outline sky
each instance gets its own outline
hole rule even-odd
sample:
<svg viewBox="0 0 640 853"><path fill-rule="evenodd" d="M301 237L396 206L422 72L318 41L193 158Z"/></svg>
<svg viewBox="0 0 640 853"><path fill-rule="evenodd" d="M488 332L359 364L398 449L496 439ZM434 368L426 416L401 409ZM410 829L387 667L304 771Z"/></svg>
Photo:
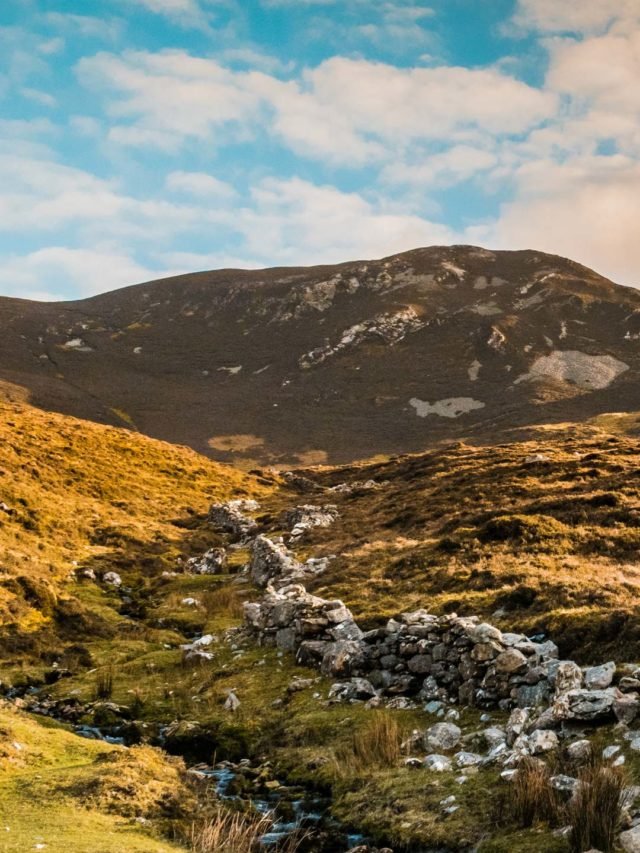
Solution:
<svg viewBox="0 0 640 853"><path fill-rule="evenodd" d="M496 249L532 248L571 257L622 283L640 287L640 0L257 0L2 0L0 7L0 294L36 299L76 299L137 282L200 269L302 265L381 257L420 246L465 243Z"/></svg>

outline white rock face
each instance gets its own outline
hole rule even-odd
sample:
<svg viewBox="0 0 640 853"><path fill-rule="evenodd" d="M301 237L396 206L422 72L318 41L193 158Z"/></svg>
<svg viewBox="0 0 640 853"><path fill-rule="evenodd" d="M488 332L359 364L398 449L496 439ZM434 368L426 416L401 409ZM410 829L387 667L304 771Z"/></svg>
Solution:
<svg viewBox="0 0 640 853"><path fill-rule="evenodd" d="M584 390L597 390L607 388L620 375L629 369L629 365L609 355L594 356L578 351L554 351L549 355L538 358L532 365L528 373L522 375L515 380L514 385L527 380L533 380L547 377L572 384Z"/></svg>
<svg viewBox="0 0 640 853"><path fill-rule="evenodd" d="M415 408L417 416L424 418L432 414L448 418L457 418L464 414L477 409L481 409L485 407L485 403L469 397L458 397L454 398L449 398L437 401L432 404L427 401L420 400L419 398L411 398L409 402L412 407Z"/></svg>

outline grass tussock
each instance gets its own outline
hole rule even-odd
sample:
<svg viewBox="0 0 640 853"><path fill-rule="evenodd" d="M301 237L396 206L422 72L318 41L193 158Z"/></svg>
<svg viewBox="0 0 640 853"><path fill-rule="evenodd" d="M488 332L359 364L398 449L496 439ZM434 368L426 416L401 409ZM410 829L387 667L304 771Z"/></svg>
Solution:
<svg viewBox="0 0 640 853"><path fill-rule="evenodd" d="M95 675L95 698L98 700L108 700L112 698L114 687L114 668L111 666L104 669L98 670Z"/></svg>
<svg viewBox="0 0 640 853"><path fill-rule="evenodd" d="M202 605L208 618L223 616L236 619L242 617L243 613L243 599L238 590L228 584L207 592L202 595Z"/></svg>
<svg viewBox="0 0 640 853"><path fill-rule="evenodd" d="M336 751L336 768L338 775L348 775L360 773L368 769L389 767L395 765L401 757L401 745L405 734L395 715L388 711L373 711L369 720L355 731L350 742Z"/></svg>
<svg viewBox="0 0 640 853"><path fill-rule="evenodd" d="M261 838L273 828L273 814L249 815L232 811L222 806L218 806L212 815L202 822L192 825L189 840L190 853L250 853L263 849ZM295 853L299 850L303 840L302 834L293 834L277 846L278 853Z"/></svg>
<svg viewBox="0 0 640 853"><path fill-rule="evenodd" d="M561 805L558 795L551 786L550 779L550 772L548 766L535 758L528 758L521 763L510 790L510 809L512 818L515 824L522 828L529 828L538 823L544 822L553 825L557 824L561 811Z"/></svg>
<svg viewBox="0 0 640 853"><path fill-rule="evenodd" d="M601 764L594 764L584 768L579 777L579 788L567 807L567 818L572 827L570 841L572 853L581 853L586 850L596 849L605 853L611 853L614 849L624 803L625 775L623 769Z"/></svg>

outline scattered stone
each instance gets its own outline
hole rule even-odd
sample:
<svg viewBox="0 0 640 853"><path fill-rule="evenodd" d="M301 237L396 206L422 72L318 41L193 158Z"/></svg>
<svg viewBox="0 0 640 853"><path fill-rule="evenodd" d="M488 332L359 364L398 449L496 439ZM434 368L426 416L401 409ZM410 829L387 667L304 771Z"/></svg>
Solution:
<svg viewBox="0 0 640 853"><path fill-rule="evenodd" d="M452 764L451 759L443 755L437 754L430 754L425 757L423 761L424 768L436 772L441 772L450 771L452 768Z"/></svg>
<svg viewBox="0 0 640 853"><path fill-rule="evenodd" d="M122 583L122 580L119 574L113 571L108 571L102 575L102 580L105 584L116 587L120 587Z"/></svg>
<svg viewBox="0 0 640 853"><path fill-rule="evenodd" d="M591 759L592 751L591 743L587 739L582 739L568 745L566 749L567 757L574 763L579 765L587 763Z"/></svg>
<svg viewBox="0 0 640 853"><path fill-rule="evenodd" d="M453 723L442 722L433 725L424 733L424 743L426 749L435 750L446 752L454 749L460 741L462 734L461 729Z"/></svg>
<svg viewBox="0 0 640 853"><path fill-rule="evenodd" d="M224 706L225 710L227 710L233 713L239 709L241 703L234 691L230 690L225 701Z"/></svg>
<svg viewBox="0 0 640 853"><path fill-rule="evenodd" d="M529 738L529 748L532 755L536 755L552 751L557 749L559 744L558 738L554 731L546 730L538 730L532 732Z"/></svg>

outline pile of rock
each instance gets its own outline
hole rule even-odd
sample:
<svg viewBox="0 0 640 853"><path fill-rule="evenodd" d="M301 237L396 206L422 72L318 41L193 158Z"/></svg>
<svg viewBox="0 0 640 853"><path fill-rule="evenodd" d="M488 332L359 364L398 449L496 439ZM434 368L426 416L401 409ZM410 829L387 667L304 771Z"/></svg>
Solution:
<svg viewBox="0 0 640 853"><path fill-rule="evenodd" d="M355 623L351 613L341 601L328 601L308 593L303 586L294 584L275 590L270 588L261 602L247 602L244 606L245 623L258 642L265 645L275 645L284 650L298 653L298 662L311 665L321 663L326 652L337 643L361 638L362 633Z"/></svg>
<svg viewBox="0 0 640 853"><path fill-rule="evenodd" d="M269 585L277 587L287 586L293 583L310 578L323 572L326 568L330 558L313 558L304 563L300 563L281 541L274 541L263 535L258 535L252 540L249 567L250 576L256 585L263 588Z"/></svg>
<svg viewBox="0 0 640 853"><path fill-rule="evenodd" d="M247 499L238 499L223 503L213 503L209 510L208 520L215 528L239 538L245 538L253 533L258 528L254 519L245 514L259 510L259 505L255 500Z"/></svg>
<svg viewBox="0 0 640 853"><path fill-rule="evenodd" d="M612 686L616 667L613 662L583 670L572 661L559 661L557 648L553 642L535 642L520 634L505 633L475 617L437 616L421 610L390 620L385 627L364 632L357 626L350 611L339 601L328 601L310 594L300 585L291 585L276 591L271 589L261 602L245 604L245 622L259 642L295 652L298 663L320 667L323 673L341 681L331 689L332 698L347 699L404 697L426 703L449 703L507 710L514 708L529 709L535 718L535 728L545 729L570 720L593 721L616 720L629 723L636 718L640 709L640 669L623 678L617 687Z"/></svg>
<svg viewBox="0 0 640 853"><path fill-rule="evenodd" d="M291 540L297 540L306 532L316 527L329 527L339 517L338 508L334 505L326 505L322 506L306 504L285 511L282 515L282 522L290 531Z"/></svg>
<svg viewBox="0 0 640 853"><path fill-rule="evenodd" d="M220 573L224 569L226 562L226 552L224 548L211 548L201 555L187 559L184 565L187 573L193 574L206 575L210 574L214 575Z"/></svg>

